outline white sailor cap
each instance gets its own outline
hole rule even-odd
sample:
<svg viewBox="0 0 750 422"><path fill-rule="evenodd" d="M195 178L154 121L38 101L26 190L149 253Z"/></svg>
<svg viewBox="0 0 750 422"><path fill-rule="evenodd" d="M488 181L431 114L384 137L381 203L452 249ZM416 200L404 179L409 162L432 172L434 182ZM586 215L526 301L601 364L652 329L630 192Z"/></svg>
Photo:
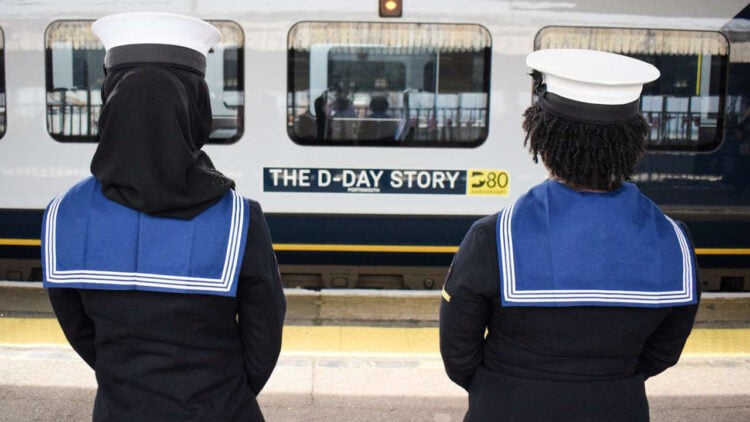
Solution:
<svg viewBox="0 0 750 422"><path fill-rule="evenodd" d="M629 57L617 54L599 51L576 49L548 49L535 51L526 57L526 65L541 73L543 78L535 88L539 97L540 106L547 111L579 120L603 121L601 122L622 120L631 117L638 112L639 99L644 84L656 80L660 75L658 69L651 64Z"/></svg>
<svg viewBox="0 0 750 422"><path fill-rule="evenodd" d="M99 19L92 24L92 31L100 39L106 50L104 66L108 69L121 65L161 63L186 67L205 75L207 53L214 44L221 40L221 33L216 27L202 20L193 17L177 14L157 12L134 12L110 15Z"/></svg>
<svg viewBox="0 0 750 422"><path fill-rule="evenodd" d="M221 39L221 33L216 27L198 18L178 14L158 12L133 12L110 15L100 18L92 24L92 31L102 42L106 50L123 45L144 44L158 44L179 46L194 50L206 56L211 47Z"/></svg>

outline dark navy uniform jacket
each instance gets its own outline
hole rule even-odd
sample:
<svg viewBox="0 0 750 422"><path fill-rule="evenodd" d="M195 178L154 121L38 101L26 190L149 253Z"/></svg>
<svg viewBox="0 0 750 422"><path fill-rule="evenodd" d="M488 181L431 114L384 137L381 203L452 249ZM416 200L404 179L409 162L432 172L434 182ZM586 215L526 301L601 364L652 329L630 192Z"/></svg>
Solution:
<svg viewBox="0 0 750 422"><path fill-rule="evenodd" d="M480 219L470 228L455 257L445 285L440 311L440 349L448 377L469 392L469 408L466 421L648 421L649 415L643 380L663 371L677 362L693 324L698 305L654 307L608 306L503 306L498 255L498 214ZM632 262L633 270L642 263Z"/></svg>
<svg viewBox="0 0 750 422"><path fill-rule="evenodd" d="M94 421L263 421L256 397L269 378L279 356L285 305L281 282L268 228L260 204L249 199L250 224L247 232L246 247L236 283L236 295L184 294L131 290L124 291L95 289L49 288L50 301L66 336L72 346L96 372L98 388L93 415Z"/></svg>

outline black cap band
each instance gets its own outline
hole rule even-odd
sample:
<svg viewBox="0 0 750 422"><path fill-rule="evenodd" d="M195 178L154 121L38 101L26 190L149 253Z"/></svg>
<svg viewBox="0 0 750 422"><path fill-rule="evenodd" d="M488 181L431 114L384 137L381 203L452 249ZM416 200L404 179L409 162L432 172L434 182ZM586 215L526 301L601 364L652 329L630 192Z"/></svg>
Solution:
<svg viewBox="0 0 750 422"><path fill-rule="evenodd" d="M120 65L131 64L154 63L172 64L186 67L196 71L202 75L205 75L206 65L206 57L200 53L189 48L179 46L160 44L131 44L114 47L107 51L105 57L105 67L109 69Z"/></svg>
<svg viewBox="0 0 750 422"><path fill-rule="evenodd" d="M545 91L538 94L538 104L545 111L558 117L584 122L601 124L612 123L627 120L637 115L639 112L640 98L634 101L626 104L610 105L586 103L568 99L558 95Z"/></svg>

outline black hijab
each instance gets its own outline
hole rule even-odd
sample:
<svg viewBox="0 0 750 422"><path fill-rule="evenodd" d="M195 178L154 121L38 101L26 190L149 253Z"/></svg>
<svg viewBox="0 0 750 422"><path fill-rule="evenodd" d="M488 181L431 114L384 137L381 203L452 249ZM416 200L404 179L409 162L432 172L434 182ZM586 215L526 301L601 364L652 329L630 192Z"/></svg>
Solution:
<svg viewBox="0 0 750 422"><path fill-rule="evenodd" d="M217 202L229 188L234 187L234 182L215 169L207 154L201 150L210 133L212 122L209 92L202 73L188 67L156 63L142 63L109 68L102 87L103 104L99 120L99 144L91 164L91 171L102 185L102 193L110 199L126 206L152 215L189 220Z"/></svg>

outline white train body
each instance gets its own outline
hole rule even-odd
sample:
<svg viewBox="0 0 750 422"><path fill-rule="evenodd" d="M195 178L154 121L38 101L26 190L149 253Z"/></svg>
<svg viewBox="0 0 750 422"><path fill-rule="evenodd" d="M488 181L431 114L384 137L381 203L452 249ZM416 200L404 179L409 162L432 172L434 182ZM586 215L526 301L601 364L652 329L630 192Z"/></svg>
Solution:
<svg viewBox="0 0 750 422"><path fill-rule="evenodd" d="M740 250L716 267L736 268L749 253L750 188L735 196L725 188L733 178L710 157L725 156L735 126L743 124L750 102L750 90L737 79L749 61L747 0L584 1L404 0L402 18L380 18L377 0L286 1L170 0L151 2L124 0L100 2L39 0L32 2L0 0L4 89L0 91L0 208L8 216L0 229L0 244L8 247L0 258L36 257L16 251L34 244L39 227L11 227L19 214L32 213L34 222L52 198L89 174L89 164L97 144L55 137L50 132L65 130L51 113L68 104L100 105L99 90L55 92L53 87L75 85L75 76L65 72L67 53L48 49L53 42L69 42L73 49L83 38L58 38L53 28L64 27L73 34L103 15L129 11L168 11L226 24L239 61L242 74L226 76L227 43L208 56L208 76L215 117L239 115L236 127L216 130L242 134L236 141L204 147L218 169L234 179L241 194L259 201L268 215L279 250L296 251L292 244L443 245L454 250L472 218L497 212L547 176L543 165L534 163L523 145L522 114L532 103L532 87L524 57L536 48L585 42L589 47L638 55L654 54L674 62L674 55L690 56L692 76L668 82L688 94L646 93L642 108L652 114L654 141L636 180L666 209L699 226L696 247ZM358 114L329 121L325 129L346 142L305 142L290 135L306 114L313 119L320 114L313 105L314 98L325 97L328 108L335 94L331 85L333 66L356 78L356 61L370 58L401 82L397 88L375 79L369 91L346 86ZM391 220L381 237L348 239L326 235L326 224L298 239L275 216L294 216L301 228L309 216L335 224L337 216L368 219L368 230L377 231L380 217ZM469 51L478 52L467 83L443 96L438 86L440 66L428 67L435 51ZM419 216L452 218L458 225L449 239L422 239L414 232L402 240L397 219ZM433 132L456 130L455 140L467 135L472 142L442 142L442 138L401 142L403 129L411 125ZM388 129L388 142L355 142L351 131L369 124ZM364 118L368 103L379 91L396 111L387 118ZM711 222L732 220L737 236L710 240ZM408 107L418 108L430 100L435 113L428 119L402 117ZM388 37L419 33L402 44ZM421 231L435 234L444 229L435 224ZM470 109L477 111L470 121L458 114ZM433 264L444 268L448 250ZM75 130L86 132L88 123L79 120ZM370 251L365 249L322 249L335 252ZM298 63L292 49L306 51ZM679 67L660 69L667 76ZM302 90L292 87L300 76ZM456 34L440 37L443 29ZM729 33L744 34L734 41ZM87 63L92 70L101 64Z"/></svg>

